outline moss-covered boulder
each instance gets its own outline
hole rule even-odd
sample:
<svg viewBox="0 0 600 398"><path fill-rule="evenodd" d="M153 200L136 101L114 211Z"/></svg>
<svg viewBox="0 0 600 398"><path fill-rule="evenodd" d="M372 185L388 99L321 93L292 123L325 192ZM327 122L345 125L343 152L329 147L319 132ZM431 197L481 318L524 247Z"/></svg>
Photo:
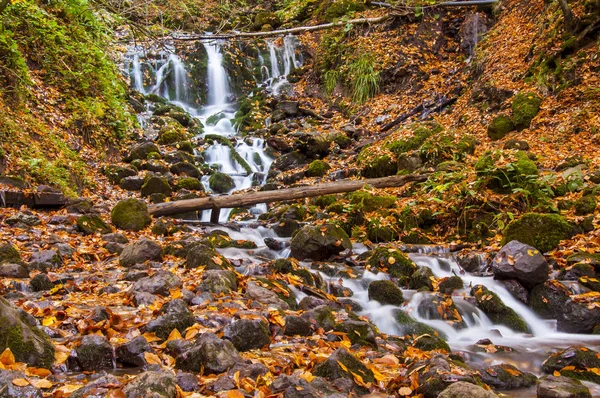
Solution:
<svg viewBox="0 0 600 398"><path fill-rule="evenodd" d="M197 338L192 347L177 356L175 367L180 370L198 373L204 370L205 375L212 373L217 374L225 372L236 364L244 361L230 341L226 340L222 340L212 333L203 333Z"/></svg>
<svg viewBox="0 0 600 398"><path fill-rule="evenodd" d="M202 244L196 244L187 252L185 267L188 268L197 268L201 266L205 267L206 270L216 270L231 269L232 267L231 263L224 257L219 254L216 250L209 246Z"/></svg>
<svg viewBox="0 0 600 398"><path fill-rule="evenodd" d="M586 195L577 200L574 204L575 214L578 215L586 215L594 212L597 206L597 200L595 196L591 195Z"/></svg>
<svg viewBox="0 0 600 398"><path fill-rule="evenodd" d="M392 276L399 278L403 282L407 282L409 277L417 270L417 266L407 255L392 247L381 246L374 250L373 250L368 260L368 265L373 268L388 272Z"/></svg>
<svg viewBox="0 0 600 398"><path fill-rule="evenodd" d="M361 160L362 152L359 156L359 165L362 165L361 174L366 178L374 178L391 176L396 174L397 170L397 162L389 155L384 155L376 156L371 159Z"/></svg>
<svg viewBox="0 0 600 398"><path fill-rule="evenodd" d="M394 312L394 317L399 327L399 335L403 335L418 336L425 334L436 335L437 331L431 327L423 323L417 321L402 310L398 310Z"/></svg>
<svg viewBox="0 0 600 398"><path fill-rule="evenodd" d="M435 277L431 268L425 266L421 266L411 275L408 287L411 289L433 291L433 281Z"/></svg>
<svg viewBox="0 0 600 398"><path fill-rule="evenodd" d="M343 229L338 226L330 224L319 226L306 226L299 230L297 234L292 238L291 245L291 256L301 260L307 259L318 260L324 260L345 250L350 250L352 247L349 237Z"/></svg>
<svg viewBox="0 0 600 398"><path fill-rule="evenodd" d="M110 165L103 168L103 173L109 180L113 185L119 184L122 179L126 177L136 176L138 172L136 168L130 167L126 167L115 165Z"/></svg>
<svg viewBox="0 0 600 398"><path fill-rule="evenodd" d="M396 204L397 197L390 195L383 195L385 196L374 195L369 192L364 190L360 190L349 194L350 203L359 207L366 212L370 212L385 209L393 208Z"/></svg>
<svg viewBox="0 0 600 398"><path fill-rule="evenodd" d="M455 290L464 289L464 284L462 279L458 276L451 276L441 280L438 286L440 292L444 294L452 294Z"/></svg>
<svg viewBox="0 0 600 398"><path fill-rule="evenodd" d="M412 345L416 348L425 351L429 351L440 350L448 352L451 352L449 345L441 338L435 335L428 334L424 334L419 336L414 340Z"/></svg>
<svg viewBox="0 0 600 398"><path fill-rule="evenodd" d="M514 123L510 117L503 115L501 115L494 118L489 125L487 131L488 137L492 140L498 140L503 138L509 133L515 129Z"/></svg>
<svg viewBox="0 0 600 398"><path fill-rule="evenodd" d="M167 119L163 126L159 130L157 142L163 145L170 145L174 144L178 142L185 141L190 138L190 134L186 130L179 122L171 118L165 118Z"/></svg>
<svg viewBox="0 0 600 398"><path fill-rule="evenodd" d="M255 30L260 30L267 25L269 26L269 31L279 27L281 25L281 21L276 13L270 12L264 12L264 11L256 14L254 18L254 22L253 26Z"/></svg>
<svg viewBox="0 0 600 398"><path fill-rule="evenodd" d="M477 306L495 323L504 325L517 332L528 333L529 329L527 325L514 310L504 304L497 294L488 290L484 285L476 285L471 289L471 293L475 298Z"/></svg>
<svg viewBox="0 0 600 398"><path fill-rule="evenodd" d="M506 227L503 232L503 239L502 243L504 245L513 240L532 246L544 253L552 250L557 247L561 240L569 238L573 231L573 226L565 220L562 216L554 214L548 214L526 213L520 219L511 221Z"/></svg>
<svg viewBox="0 0 600 398"><path fill-rule="evenodd" d="M165 304L161 309L157 318L150 321L146 326L146 330L154 333L159 337L163 339L167 339L171 332L176 329L181 333L184 333L186 329L195 323L195 319L194 317L183 300L179 299L174 299Z"/></svg>
<svg viewBox="0 0 600 398"><path fill-rule="evenodd" d="M128 383L123 389L123 393L126 398L150 397L155 398L174 398L178 395L177 390L177 380L174 374L167 372L148 371L138 375L135 379Z"/></svg>
<svg viewBox="0 0 600 398"><path fill-rule="evenodd" d="M132 148L129 154L125 159L130 162L137 159L146 160L150 153L161 153L157 145L151 142L145 142L136 145Z"/></svg>
<svg viewBox="0 0 600 398"><path fill-rule="evenodd" d="M325 175L327 171L331 169L331 167L325 162L321 160L315 160L310 163L308 168L306 171L306 176L311 177L321 177Z"/></svg>
<svg viewBox="0 0 600 398"><path fill-rule="evenodd" d="M186 177L178 180L177 179L176 185L176 189L179 190L183 189L195 191L194 190L200 191L204 189L203 188L202 183L196 178L190 177Z"/></svg>
<svg viewBox="0 0 600 398"><path fill-rule="evenodd" d="M35 319L23 311L14 307L5 299L0 297L0 352L3 352L6 348L10 348L17 361L26 363L31 366L49 369L52 365L54 361L54 347L46 334L35 326Z"/></svg>
<svg viewBox="0 0 600 398"><path fill-rule="evenodd" d="M379 218L373 218L367 225L367 236L370 241L375 243L390 242L397 240L399 236L398 232L390 225L385 225Z"/></svg>
<svg viewBox="0 0 600 398"><path fill-rule="evenodd" d="M209 180L209 186L214 192L219 193L226 193L232 190L235 186L233 179L229 175L219 172L215 172L217 173L212 174Z"/></svg>
<svg viewBox="0 0 600 398"><path fill-rule="evenodd" d="M0 247L0 264L9 263L21 263L21 257L20 253L15 246L9 243L3 243Z"/></svg>
<svg viewBox="0 0 600 398"><path fill-rule="evenodd" d="M583 347L571 347L567 349L553 354L542 363L542 373L552 374L556 371L562 376L570 377L581 380L589 381L600 384L600 376L595 370L600 369L600 354L593 350Z"/></svg>
<svg viewBox="0 0 600 398"><path fill-rule="evenodd" d="M379 302L384 305L388 304L393 305L400 306L404 301L402 292L395 283L389 280L377 280L371 282L368 287L368 296L370 300L375 300Z"/></svg>
<svg viewBox="0 0 600 398"><path fill-rule="evenodd" d="M92 371L104 369L113 369L115 366L115 356L114 349L106 337L92 334L83 337L80 345L75 349L76 355L72 358L83 371Z"/></svg>
<svg viewBox="0 0 600 398"><path fill-rule="evenodd" d="M168 182L166 178L159 177L155 176L152 176L145 181L141 189L141 196L146 197L156 193L165 194L163 195L169 196L171 195L172 189Z"/></svg>
<svg viewBox="0 0 600 398"><path fill-rule="evenodd" d="M588 388L579 381L568 377L549 375L544 375L538 380L537 389L537 397L542 398L593 398Z"/></svg>
<svg viewBox="0 0 600 398"><path fill-rule="evenodd" d="M131 198L129 198L118 202L111 212L111 222L118 228L123 230L138 231L143 229L150 225L151 219L146 205L143 201Z"/></svg>
<svg viewBox="0 0 600 398"><path fill-rule="evenodd" d="M541 317L545 319L557 319L560 313L564 311L564 306L569 300L570 292L564 285L557 281L551 280L533 287L529 296L529 307Z"/></svg>
<svg viewBox="0 0 600 398"><path fill-rule="evenodd" d="M368 322L357 320L349 319L334 325L334 331L337 332L345 333L352 344L376 346L376 330L373 325Z"/></svg>
<svg viewBox="0 0 600 398"><path fill-rule="evenodd" d="M533 119L539 112L542 100L536 93L519 93L514 97L511 107L515 126L519 131L529 127Z"/></svg>
<svg viewBox="0 0 600 398"><path fill-rule="evenodd" d="M77 218L76 224L79 231L86 235L92 235L98 233L103 234L107 234L112 232L111 227L98 216L94 215L85 215Z"/></svg>
<svg viewBox="0 0 600 398"><path fill-rule="evenodd" d="M339 379L346 379L354 382L356 375L360 377L364 383L375 383L375 378L373 372L360 361L344 348L340 348L335 351L328 359L316 366L313 372L314 376L319 376L331 381Z"/></svg>
<svg viewBox="0 0 600 398"><path fill-rule="evenodd" d="M224 331L224 337L232 342L236 349L240 351L247 351L253 349L260 349L270 344L270 332L267 324L263 320L257 319L240 319L229 324Z"/></svg>

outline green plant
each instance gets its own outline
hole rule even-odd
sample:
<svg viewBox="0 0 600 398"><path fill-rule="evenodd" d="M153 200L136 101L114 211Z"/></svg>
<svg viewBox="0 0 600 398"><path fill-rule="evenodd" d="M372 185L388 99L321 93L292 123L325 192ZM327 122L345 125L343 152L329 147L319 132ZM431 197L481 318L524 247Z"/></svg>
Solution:
<svg viewBox="0 0 600 398"><path fill-rule="evenodd" d="M353 62L348 66L348 74L350 78L350 84L352 87L352 98L354 102L361 104L365 102L376 95L379 90L379 72L374 69L374 56L370 53L363 53Z"/></svg>

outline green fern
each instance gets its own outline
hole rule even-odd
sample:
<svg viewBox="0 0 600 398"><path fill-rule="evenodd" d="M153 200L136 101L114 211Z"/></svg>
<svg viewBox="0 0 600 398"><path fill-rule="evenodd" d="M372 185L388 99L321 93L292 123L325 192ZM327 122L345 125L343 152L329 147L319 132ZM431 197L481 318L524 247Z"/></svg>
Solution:
<svg viewBox="0 0 600 398"><path fill-rule="evenodd" d="M363 54L352 63L349 66L349 74L352 90L352 98L354 102L361 104L365 102L370 98L374 97L378 93L380 80L379 73L374 67L374 57L370 54Z"/></svg>

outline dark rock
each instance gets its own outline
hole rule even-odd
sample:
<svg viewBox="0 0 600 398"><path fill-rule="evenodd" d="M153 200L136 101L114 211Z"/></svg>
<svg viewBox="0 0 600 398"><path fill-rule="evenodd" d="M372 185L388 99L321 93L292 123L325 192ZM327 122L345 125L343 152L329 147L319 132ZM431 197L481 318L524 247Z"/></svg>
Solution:
<svg viewBox="0 0 600 398"><path fill-rule="evenodd" d="M150 153L161 153L157 145L151 142L145 142L134 146L131 150L129 154L126 159L131 162L132 161L138 159L142 160L146 160Z"/></svg>
<svg viewBox="0 0 600 398"><path fill-rule="evenodd" d="M455 290L464 289L464 284L462 280L459 276L452 276L442 280L439 284L438 288L441 293L451 295Z"/></svg>
<svg viewBox="0 0 600 398"><path fill-rule="evenodd" d="M144 292L134 292L133 294L132 301L135 306L138 307L142 305L148 306L151 305L159 299L159 297L150 293Z"/></svg>
<svg viewBox="0 0 600 398"><path fill-rule="evenodd" d="M537 376L527 372L522 372L514 366L507 364L500 364L487 367L483 366L478 367L483 381L489 385L500 390L505 390L523 388L529 387L535 385L537 381Z"/></svg>
<svg viewBox="0 0 600 398"><path fill-rule="evenodd" d="M118 228L123 230L138 231L147 227L152 222L146 205L143 201L131 198L120 201L117 203L111 212L111 222ZM125 241L120 241L115 243L127 243L126 238Z"/></svg>
<svg viewBox="0 0 600 398"><path fill-rule="evenodd" d="M247 283L246 289L245 296L264 305L273 305L277 306L282 309L285 310L290 308L289 304L283 300L274 292L259 285L252 281Z"/></svg>
<svg viewBox="0 0 600 398"><path fill-rule="evenodd" d="M197 377L195 374L184 372L178 371L176 377L178 386L185 392L190 392L197 391L200 387L200 385Z"/></svg>
<svg viewBox="0 0 600 398"><path fill-rule="evenodd" d="M418 312L420 316L426 319L439 319L448 322L457 329L465 328L466 325L463 319L455 317L458 310L451 297L438 294L433 295L428 295L421 300L418 307Z"/></svg>
<svg viewBox="0 0 600 398"><path fill-rule="evenodd" d="M79 347L75 349L76 356L74 359L81 369L85 371L94 371L104 369L113 369L115 366L115 358L114 349L106 338L102 336L92 334L84 336Z"/></svg>
<svg viewBox="0 0 600 398"><path fill-rule="evenodd" d="M497 398L498 396L491 391L486 390L478 385L463 381L459 381L451 384L441 392L438 396L438 398Z"/></svg>
<svg viewBox="0 0 600 398"><path fill-rule="evenodd" d="M170 169L171 173L178 175L186 175L190 177L197 178L202 178L202 173L198 168L192 164L187 162L178 162L171 166Z"/></svg>
<svg viewBox="0 0 600 398"><path fill-rule="evenodd" d="M287 116L292 117L294 117L298 115L299 111L299 105L297 101L280 101L277 106L277 109L283 110Z"/></svg>
<svg viewBox="0 0 600 398"><path fill-rule="evenodd" d="M122 179L127 177L136 176L137 174L137 170L133 168L118 166L114 165L110 165L103 168L103 173L109 180L113 185L119 184Z"/></svg>
<svg viewBox="0 0 600 398"><path fill-rule="evenodd" d="M163 194L167 196L170 196L172 189L168 182L166 178L159 177L155 176L151 176L153 177L148 178L145 182L141 188L141 194L144 198L151 195L157 193Z"/></svg>
<svg viewBox="0 0 600 398"><path fill-rule="evenodd" d="M544 282L548 279L549 266L543 255L535 248L514 240L506 244L498 253L492 263L492 270L496 279L515 279L528 288Z"/></svg>
<svg viewBox="0 0 600 398"><path fill-rule="evenodd" d="M103 234L107 234L113 232L110 226L102 220L102 218L96 215L85 215L77 218L76 224L79 231L86 235L93 235L97 233Z"/></svg>
<svg viewBox="0 0 600 398"><path fill-rule="evenodd" d="M530 149L530 148L529 144L525 141L520 140L516 139L513 138L506 141L503 148L509 150L511 149L518 150L526 151Z"/></svg>
<svg viewBox="0 0 600 398"><path fill-rule="evenodd" d="M296 151L294 151L283 155L277 158L273 163L271 167L274 170L283 171L281 172L289 171L305 166L308 162L306 156Z"/></svg>
<svg viewBox="0 0 600 398"><path fill-rule="evenodd" d="M335 225L328 224L323 226L305 226L294 236L291 242L291 256L301 260L307 259L318 260L324 260L345 250L351 250L352 246L348 236L343 229Z"/></svg>
<svg viewBox="0 0 600 398"><path fill-rule="evenodd" d="M253 349L259 349L270 344L270 335L268 326L262 321L258 319L240 319L228 325L224 331L224 337L231 341L237 350L242 351L247 351Z"/></svg>
<svg viewBox="0 0 600 398"><path fill-rule="evenodd" d="M129 241L126 236L120 233L110 233L102 236L102 240L105 242L114 243L126 244L130 242Z"/></svg>
<svg viewBox="0 0 600 398"><path fill-rule="evenodd" d="M198 287L198 291L207 291L216 294L228 293L237 290L237 278L235 272L230 270L209 270L204 272L202 281Z"/></svg>
<svg viewBox="0 0 600 398"><path fill-rule="evenodd" d="M18 379L27 379L23 372L11 370L0 370L0 398L42 398L43 395L41 390L31 385L21 386L13 383L13 380Z"/></svg>
<svg viewBox="0 0 600 398"><path fill-rule="evenodd" d="M290 315L285 318L285 324L284 335L289 336L297 336L295 335L304 336L308 336L312 335L312 327L310 321L307 320L299 316L294 315Z"/></svg>
<svg viewBox="0 0 600 398"><path fill-rule="evenodd" d="M579 381L572 378L561 376L546 375L539 378L537 385L537 398L593 398L588 388Z"/></svg>
<svg viewBox="0 0 600 398"><path fill-rule="evenodd" d="M161 309L159 317L149 322L145 328L150 332L154 332L159 337L163 339L168 338L169 334L175 329L179 330L180 333L184 333L186 329L195 323L195 319L183 300L179 299L174 299L165 304Z"/></svg>
<svg viewBox="0 0 600 398"><path fill-rule="evenodd" d="M30 284L31 289L35 292L46 291L51 290L54 286L53 282L49 278L46 274L41 273L36 275L31 279Z"/></svg>
<svg viewBox="0 0 600 398"><path fill-rule="evenodd" d="M197 244L190 248L187 254L185 266L187 268L196 268L204 265L205 270L221 270L232 267L228 260L224 257L217 253L217 251L211 247L203 244Z"/></svg>
<svg viewBox="0 0 600 398"><path fill-rule="evenodd" d="M41 269L43 270L56 268L62 264L62 258L57 250L43 250L38 252L33 253L29 260L30 266L35 269Z"/></svg>
<svg viewBox="0 0 600 398"><path fill-rule="evenodd" d="M600 323L600 310L595 306L590 306L590 304L585 302L576 302L572 300L568 300L564 305L560 313L559 311L557 328L559 331L573 333L592 333L594 327ZM599 301L597 301L591 304L597 305Z"/></svg>
<svg viewBox="0 0 600 398"><path fill-rule="evenodd" d="M346 333L352 344L367 345L376 346L376 330L369 322L354 320L349 319L339 323L334 326L334 330L337 332L341 332Z"/></svg>
<svg viewBox="0 0 600 398"><path fill-rule="evenodd" d="M76 390L68 396L70 398L103 398L107 396L113 389L121 387L121 383L118 378L113 375L109 375L103 376L95 380L88 383L84 386Z"/></svg>
<svg viewBox="0 0 600 398"><path fill-rule="evenodd" d="M20 212L4 220L4 222L9 225L12 226L19 224L32 227L32 226L36 226L41 224L41 220L36 216L32 214Z"/></svg>
<svg viewBox="0 0 600 398"><path fill-rule="evenodd" d="M502 324L517 332L528 333L529 329L527 325L518 315L514 310L504 304L497 294L488 290L484 285L476 285L471 290L471 295L475 296L476 305L495 323Z"/></svg>
<svg viewBox="0 0 600 398"><path fill-rule="evenodd" d="M559 371L562 376L570 377L581 380L590 381L596 383L600 383L600 376L589 369L600 368L600 355L595 351L587 348L577 347L571 347L553 354L542 363L541 371L550 375L555 371ZM570 369L563 369L568 366L574 368Z"/></svg>
<svg viewBox="0 0 600 398"><path fill-rule="evenodd" d="M566 239L572 235L573 231L573 226L566 221L562 216L555 214L548 214L526 213L520 219L511 221L506 227L503 232L503 244L507 244L511 241L516 240L523 244L533 246L543 253L555 249L561 240Z"/></svg>
<svg viewBox="0 0 600 398"><path fill-rule="evenodd" d="M285 247L284 243L277 240L273 238L265 238L264 241L265 245L270 249L275 251L279 251L283 249Z"/></svg>
<svg viewBox="0 0 600 398"><path fill-rule="evenodd" d="M123 251L125 249L125 245L123 244L116 243L112 242L108 242L104 247L108 252L108 253L113 254L120 255Z"/></svg>
<svg viewBox="0 0 600 398"><path fill-rule="evenodd" d="M518 281L513 279L503 280L502 282L505 287L510 294L518 300L525 304L529 304L529 293L527 289Z"/></svg>
<svg viewBox="0 0 600 398"><path fill-rule="evenodd" d="M466 253L460 253L457 257L457 261L463 270L467 272L481 272L488 267L488 263L485 258L485 254L476 252L468 252Z"/></svg>
<svg viewBox="0 0 600 398"><path fill-rule="evenodd" d="M117 360L123 364L135 367L142 367L147 365L147 362L143 353L153 353L154 351L146 339L142 336L138 336L130 341L117 347L115 351Z"/></svg>
<svg viewBox="0 0 600 398"><path fill-rule="evenodd" d="M144 179L143 177L135 176L129 176L122 179L121 180L119 184L119 187L125 190L130 191L137 191L141 190L141 189L144 184Z"/></svg>
<svg viewBox="0 0 600 398"><path fill-rule="evenodd" d="M210 189L217 193L226 193L230 191L235 187L235 183L232 178L228 175L224 173L219 172L215 172L210 176L209 181L209 185Z"/></svg>
<svg viewBox="0 0 600 398"><path fill-rule="evenodd" d="M411 275L409 283L409 288L417 290L433 290L432 276L434 277L433 271L429 267L425 266L421 266Z"/></svg>
<svg viewBox="0 0 600 398"><path fill-rule="evenodd" d="M120 265L126 267L141 263L148 261L162 261L162 250L161 246L153 241L146 239L142 239L131 244L127 245L119 257L119 261Z"/></svg>
<svg viewBox="0 0 600 398"><path fill-rule="evenodd" d="M228 370L236 364L243 361L238 352L233 345L231 341L219 339L217 336L211 333L203 333L197 339L193 346L181 354L176 359L176 368L183 370L197 373L204 369L204 374L219 374Z"/></svg>
<svg viewBox="0 0 600 398"><path fill-rule="evenodd" d="M142 278L136 281L132 287L132 291L141 292L145 292L158 295L169 296L171 289L182 288L182 283L181 278L171 272L164 270L158 270L156 273L149 277Z"/></svg>
<svg viewBox="0 0 600 398"><path fill-rule="evenodd" d="M0 264L0 277L17 278L29 278L29 271L28 267L24 264L8 263Z"/></svg>
<svg viewBox="0 0 600 398"><path fill-rule="evenodd" d="M547 319L557 319L564 310L564 307L567 301L569 301L570 291L558 281L549 281L536 286L531 290L530 299L530 307L541 317Z"/></svg>
<svg viewBox="0 0 600 398"><path fill-rule="evenodd" d="M377 280L371 282L368 287L368 296L370 300L375 300L384 305L393 305L400 306L404 301L402 291L392 281L388 280Z"/></svg>
<svg viewBox="0 0 600 398"><path fill-rule="evenodd" d="M420 336L425 334L436 335L436 330L429 326L423 323L419 322L412 318L406 313L399 309L395 311L394 316L399 326L399 335L416 335Z"/></svg>
<svg viewBox="0 0 600 398"><path fill-rule="evenodd" d="M177 382L175 377L173 374L163 371L159 372L149 371L141 374L135 379L129 383L123 388L123 392L126 398L138 398L142 397L147 398L173 398L177 397Z"/></svg>
<svg viewBox="0 0 600 398"><path fill-rule="evenodd" d="M325 361L316 366L313 372L314 375L319 376L331 381L342 378L354 381L353 373L360 376L364 383L375 382L373 372L344 348L338 349Z"/></svg>

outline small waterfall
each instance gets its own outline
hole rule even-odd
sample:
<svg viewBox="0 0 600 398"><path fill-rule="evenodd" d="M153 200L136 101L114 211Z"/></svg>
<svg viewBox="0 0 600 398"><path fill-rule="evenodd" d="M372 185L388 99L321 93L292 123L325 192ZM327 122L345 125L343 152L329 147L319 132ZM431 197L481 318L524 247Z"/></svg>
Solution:
<svg viewBox="0 0 600 398"><path fill-rule="evenodd" d="M269 54L269 60L270 70L265 63L261 63L261 72L264 83L271 88L276 95L282 86L288 82L287 77L292 71L292 70L301 66L302 62L297 55L297 50L299 42L296 36L288 35L283 38L282 46L278 46L275 41L270 40L266 42Z"/></svg>
<svg viewBox="0 0 600 398"><path fill-rule="evenodd" d="M208 55L207 78L208 76L208 105L217 107L227 104L227 100L231 94L229 87L229 83L226 70L223 65L223 56L219 44L215 42L205 42L203 43Z"/></svg>

